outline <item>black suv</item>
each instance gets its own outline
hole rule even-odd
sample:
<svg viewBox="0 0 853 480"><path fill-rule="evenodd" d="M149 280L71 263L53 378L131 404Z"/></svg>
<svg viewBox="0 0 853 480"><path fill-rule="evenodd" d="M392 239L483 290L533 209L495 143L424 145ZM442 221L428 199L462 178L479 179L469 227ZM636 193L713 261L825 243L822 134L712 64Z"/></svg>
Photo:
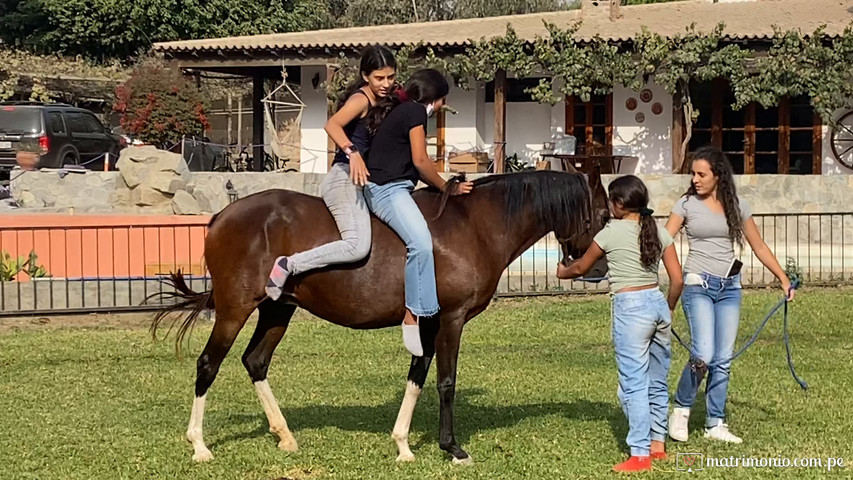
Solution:
<svg viewBox="0 0 853 480"><path fill-rule="evenodd" d="M84 165L91 170L104 170L103 154L110 153L111 168L118 159L119 151L126 145L122 136L112 134L91 111L64 104L31 102L0 102L0 171L10 171L16 164L16 151L20 149L29 150L34 149L40 156L37 167L57 168L67 164Z"/></svg>

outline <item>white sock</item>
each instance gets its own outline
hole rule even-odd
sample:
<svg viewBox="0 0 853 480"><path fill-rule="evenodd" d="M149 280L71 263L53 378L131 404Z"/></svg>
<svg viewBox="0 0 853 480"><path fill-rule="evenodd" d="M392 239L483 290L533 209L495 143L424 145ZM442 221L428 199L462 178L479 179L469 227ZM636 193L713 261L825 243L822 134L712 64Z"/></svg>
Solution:
<svg viewBox="0 0 853 480"><path fill-rule="evenodd" d="M411 354L419 357L423 356L423 351L418 324L411 325L405 324L402 324L403 340L404 345Z"/></svg>

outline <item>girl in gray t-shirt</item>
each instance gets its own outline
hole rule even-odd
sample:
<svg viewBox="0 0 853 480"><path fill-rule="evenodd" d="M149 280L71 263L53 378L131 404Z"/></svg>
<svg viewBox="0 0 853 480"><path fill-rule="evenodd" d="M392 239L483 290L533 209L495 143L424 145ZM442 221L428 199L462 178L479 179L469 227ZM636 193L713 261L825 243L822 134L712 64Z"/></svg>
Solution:
<svg viewBox="0 0 853 480"><path fill-rule="evenodd" d="M693 350L705 364L731 357L738 330L741 299L740 273L730 275L730 267L735 258L734 245L747 241L757 257L778 279L789 301L795 295L789 280L757 229L748 204L737 196L731 166L725 155L716 147L704 147L694 152L691 168L692 181L688 191L675 205L665 227L673 237L683 228L688 239L689 252L684 269L685 276L682 306L690 327ZM707 368L705 437L739 444L741 439L730 432L725 421L725 413L730 367L730 362ZM670 438L685 442L688 438L688 417L704 373L701 369L693 369L689 361L682 373L674 399L675 406L668 422Z"/></svg>

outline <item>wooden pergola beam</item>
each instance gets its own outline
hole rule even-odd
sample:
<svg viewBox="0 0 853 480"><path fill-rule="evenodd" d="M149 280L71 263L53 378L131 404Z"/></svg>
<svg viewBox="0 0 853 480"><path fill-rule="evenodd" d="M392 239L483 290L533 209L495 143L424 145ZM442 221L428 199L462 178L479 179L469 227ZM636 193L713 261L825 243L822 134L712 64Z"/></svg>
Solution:
<svg viewBox="0 0 853 480"><path fill-rule="evenodd" d="M506 104L507 74L505 70L500 69L495 73L494 86L494 104L495 112L494 116L495 120L494 131L494 173L500 174L504 172L504 167L506 155L506 134L505 130L506 120Z"/></svg>

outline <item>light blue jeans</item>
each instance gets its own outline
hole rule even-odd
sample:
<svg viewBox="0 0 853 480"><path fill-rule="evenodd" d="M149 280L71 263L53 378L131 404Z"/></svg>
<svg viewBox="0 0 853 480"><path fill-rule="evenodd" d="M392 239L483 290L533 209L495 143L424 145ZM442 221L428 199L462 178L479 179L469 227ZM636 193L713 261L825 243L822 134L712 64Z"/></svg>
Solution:
<svg viewBox="0 0 853 480"><path fill-rule="evenodd" d="M632 456L649 456L651 440L664 441L667 430L668 397L667 380L671 356L671 317L667 302L658 287L646 290L617 293L612 298L612 334L617 365L619 382L617 394L629 423L629 432L626 440Z"/></svg>
<svg viewBox="0 0 853 480"><path fill-rule="evenodd" d="M407 257L405 269L405 306L415 315L420 317L435 315L439 310L435 273L432 238L426 221L411 195L414 190L413 181L403 180L379 185L369 182L364 191L365 199L370 210L400 236L407 248Z"/></svg>
<svg viewBox="0 0 853 480"><path fill-rule="evenodd" d="M730 357L733 351L738 329L742 294L740 275L727 278L701 273L703 285L685 285L682 296L682 306L690 328L693 350L704 363L709 364ZM724 421L731 362L708 368L708 377L706 381L706 427L713 427ZM677 406L684 408L690 408L694 402L702 379L698 372L694 372L688 362L682 373L674 399Z"/></svg>
<svg viewBox="0 0 853 480"><path fill-rule="evenodd" d="M349 177L350 169L348 164L336 163L331 168L320 185L320 193L335 221L341 236L341 240L334 241L303 252L296 253L288 258L288 269L294 274L298 274L332 265L357 262L365 258L370 252L372 238L370 213L364 199L362 187L355 185Z"/></svg>

